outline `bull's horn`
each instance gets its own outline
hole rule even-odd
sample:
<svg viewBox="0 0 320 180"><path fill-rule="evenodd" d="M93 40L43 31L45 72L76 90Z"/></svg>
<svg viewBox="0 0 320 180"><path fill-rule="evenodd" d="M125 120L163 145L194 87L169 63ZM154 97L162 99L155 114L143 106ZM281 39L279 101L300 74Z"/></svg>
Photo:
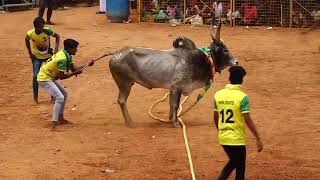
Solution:
<svg viewBox="0 0 320 180"><path fill-rule="evenodd" d="M216 26L215 22L213 22L210 32L213 42L214 41L219 44L220 42L220 38L221 22L221 18L218 18L220 19L216 19L218 20L218 24Z"/></svg>

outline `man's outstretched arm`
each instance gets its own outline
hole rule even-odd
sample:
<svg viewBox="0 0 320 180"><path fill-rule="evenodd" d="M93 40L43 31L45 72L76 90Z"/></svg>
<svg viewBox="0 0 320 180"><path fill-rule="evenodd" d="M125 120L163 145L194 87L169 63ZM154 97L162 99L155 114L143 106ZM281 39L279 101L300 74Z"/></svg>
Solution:
<svg viewBox="0 0 320 180"><path fill-rule="evenodd" d="M261 141L260 137L252 120L249 113L244 113L243 116L244 114L244 118L247 125L250 130L256 138L257 142L257 148L258 152L262 151L263 149L263 145Z"/></svg>

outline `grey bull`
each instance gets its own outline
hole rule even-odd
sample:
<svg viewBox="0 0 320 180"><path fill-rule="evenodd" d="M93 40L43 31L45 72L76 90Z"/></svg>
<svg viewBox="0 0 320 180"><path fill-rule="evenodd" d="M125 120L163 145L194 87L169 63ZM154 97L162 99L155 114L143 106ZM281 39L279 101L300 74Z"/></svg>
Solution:
<svg viewBox="0 0 320 180"><path fill-rule="evenodd" d="M132 86L137 83L149 89L156 88L162 88L170 90L170 107L169 118L173 124L174 127L181 127L177 114L179 106L181 94L186 95L191 94L193 90L206 86L213 80L213 74L207 55L203 52L196 48L194 42L187 38L183 37L178 37L173 43L174 49L170 50L157 50L148 48L126 47L115 53L109 62L109 67L112 75L119 89L118 102L120 106L126 125L131 126L132 120L127 108L127 99L130 93ZM209 47L211 56L214 62L216 71L220 71L229 66L237 65L237 61L233 57L224 43L220 38L221 21L219 21L217 26L212 26L211 30L212 42Z"/></svg>

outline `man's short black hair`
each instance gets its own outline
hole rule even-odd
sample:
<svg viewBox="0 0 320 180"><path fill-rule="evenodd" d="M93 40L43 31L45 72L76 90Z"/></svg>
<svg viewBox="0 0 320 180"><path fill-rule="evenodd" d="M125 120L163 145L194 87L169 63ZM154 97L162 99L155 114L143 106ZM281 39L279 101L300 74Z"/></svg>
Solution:
<svg viewBox="0 0 320 180"><path fill-rule="evenodd" d="M229 70L230 74L229 79L231 84L242 84L243 80L243 78L246 74L246 73L245 69L241 66L232 66Z"/></svg>
<svg viewBox="0 0 320 180"><path fill-rule="evenodd" d="M79 44L80 43L73 39L67 39L65 40L64 41L64 47L65 49L69 49L77 47Z"/></svg>
<svg viewBox="0 0 320 180"><path fill-rule="evenodd" d="M43 18L41 17L36 17L33 22L33 24L35 28L38 27L45 25L45 22Z"/></svg>

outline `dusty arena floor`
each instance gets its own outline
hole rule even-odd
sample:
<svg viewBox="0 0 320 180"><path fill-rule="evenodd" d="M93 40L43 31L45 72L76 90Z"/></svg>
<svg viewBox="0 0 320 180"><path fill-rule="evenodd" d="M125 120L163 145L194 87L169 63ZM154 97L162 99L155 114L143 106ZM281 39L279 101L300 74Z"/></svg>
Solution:
<svg viewBox="0 0 320 180"><path fill-rule="evenodd" d="M40 88L40 104L36 105L32 100L32 67L24 42L25 32L33 27L32 22L37 13L37 9L25 11L0 14L0 120L0 179L8 180L50 180L71 179L75 180L118 179L132 180L153 179L161 180L168 179L191 179L188 161L181 129L172 128L170 124L161 123L150 118L147 113L149 107L167 92L160 89L148 90L138 85L134 86L128 100L128 107L134 122L134 128L126 128L116 99L118 91L108 68L108 59L103 59L84 71L82 75L62 81L69 93L65 115L73 124L63 125L56 131L51 131L49 127L53 106L48 95ZM265 146L263 152L257 154L253 135L248 131L247 161L246 178L252 180L284 180L303 179L314 180L320 178L320 144L320 115L319 111L320 83L320 30L301 35L302 30L296 29L275 28L268 30L264 27L257 29L247 29L243 27L230 28L222 27L222 37L233 54L247 70L248 74L243 85L251 100L251 114L261 135ZM166 24L133 23L129 24L108 24L104 15L96 15L97 7L88 8L79 6L62 11L54 11L53 20L57 24L51 27L62 36L62 41L66 38L75 38L81 43L74 62L78 64L83 64L107 51L112 52L124 46L136 46L163 49L171 49L174 38L178 36L190 37L198 47L208 45L211 41L208 27L170 26ZM213 125L213 93L228 83L228 71L215 75L214 85L199 104L182 118L188 127L188 135L197 179L210 180L215 179L228 159L217 141L217 133ZM168 101L158 106L155 112L158 116L167 117ZM195 100L196 90L188 104Z"/></svg>

